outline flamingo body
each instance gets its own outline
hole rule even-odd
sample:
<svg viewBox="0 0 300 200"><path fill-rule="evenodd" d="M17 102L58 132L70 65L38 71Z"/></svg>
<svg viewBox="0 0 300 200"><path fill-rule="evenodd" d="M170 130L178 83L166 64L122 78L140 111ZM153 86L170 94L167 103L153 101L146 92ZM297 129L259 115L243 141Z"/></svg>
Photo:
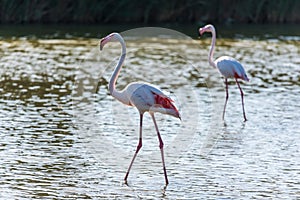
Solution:
<svg viewBox="0 0 300 200"><path fill-rule="evenodd" d="M214 61L220 73L226 78L234 78L241 79L246 81L250 81L249 80L243 67L240 62L233 58L228 56L224 56L220 57Z"/></svg>
<svg viewBox="0 0 300 200"><path fill-rule="evenodd" d="M212 41L210 49L208 56L209 64L214 67L218 69L218 70L225 79L226 92L226 96L223 113L223 120L225 119L224 118L227 102L229 96L228 91L228 84L227 79L230 78L234 78L237 84L240 91L242 102L242 107L243 111L244 121L248 121L247 120L244 107L244 94L242 90L238 81L238 79L243 79L241 80L249 81L249 79L241 63L235 59L231 57L227 56L224 56L220 57L214 61L213 58L214 49L216 41L216 32L214 26L210 24L209 24L199 29L200 36L206 32L210 32L212 35Z"/></svg>
<svg viewBox="0 0 300 200"><path fill-rule="evenodd" d="M147 83L135 82L129 84L121 91L116 90L115 85L126 55L126 48L125 43L123 39L120 34L116 33L112 33L107 36L101 39L100 44L100 49L101 51L106 43L113 41L119 41L122 47L122 52L117 65L111 77L109 84L109 90L112 96L124 104L130 106L136 107L139 112L140 116L140 123L139 142L124 179L126 184L130 170L137 155L139 151L142 146L142 130L143 114L148 111L151 116L157 133L159 143L159 147L161 151L161 154L166 185L168 185L168 181L165 164L164 158L163 147L164 146L154 115L155 112L157 112L170 115L180 119L180 115L177 108L173 103L173 100L156 87L152 85Z"/></svg>
<svg viewBox="0 0 300 200"><path fill-rule="evenodd" d="M128 100L128 101L127 105L136 107L139 112L141 113L148 112L158 112L163 114L167 114L173 116L180 119L180 115L176 107L173 103L173 100L166 95L160 90L151 84L139 82L133 82L135 83L131 83L124 89L123 93L127 96Z"/></svg>

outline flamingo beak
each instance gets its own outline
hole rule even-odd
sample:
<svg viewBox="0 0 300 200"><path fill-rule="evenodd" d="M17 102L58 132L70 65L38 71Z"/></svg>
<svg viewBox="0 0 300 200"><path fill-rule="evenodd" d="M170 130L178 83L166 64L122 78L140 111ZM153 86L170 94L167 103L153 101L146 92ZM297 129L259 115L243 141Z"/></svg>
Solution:
<svg viewBox="0 0 300 200"><path fill-rule="evenodd" d="M101 52L105 44L105 38L103 38L102 40L101 38L100 45L100 50Z"/></svg>
<svg viewBox="0 0 300 200"><path fill-rule="evenodd" d="M109 42L111 39L111 35L109 35L105 37L100 40L100 51L104 48L105 44Z"/></svg>

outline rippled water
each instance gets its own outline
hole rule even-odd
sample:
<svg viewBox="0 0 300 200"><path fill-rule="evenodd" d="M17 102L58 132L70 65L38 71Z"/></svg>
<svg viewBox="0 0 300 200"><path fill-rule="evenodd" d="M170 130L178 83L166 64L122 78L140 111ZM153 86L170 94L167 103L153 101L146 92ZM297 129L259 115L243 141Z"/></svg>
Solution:
<svg viewBox="0 0 300 200"><path fill-rule="evenodd" d="M177 32L165 29L148 28L131 30L123 33L127 44L128 54L117 84L120 89L131 81L144 81L152 83L167 92L175 101L182 115L182 121L171 117L158 114L156 116L165 145L166 166L170 184L165 188L157 137L150 117L145 113L143 140L143 146L134 164L126 186L123 181L124 176L137 144L139 116L134 108L124 106L109 95L107 84L120 53L120 46L116 44L107 45L103 51L99 52L99 40L94 38L74 37L67 39L42 39L38 37L13 37L3 38L0 42L0 157L0 199L181 199L300 199L300 148L299 127L300 59L299 54L300 38L296 35L269 37L247 37L240 35L234 39L218 38L215 56L227 55L235 57L242 62L251 80L249 83L240 82L245 94L245 106L248 122L243 122L239 91L233 81L230 82L230 95L224 123L221 118L225 94L222 77L208 65L207 54L210 43L210 36L199 39L192 39Z"/></svg>

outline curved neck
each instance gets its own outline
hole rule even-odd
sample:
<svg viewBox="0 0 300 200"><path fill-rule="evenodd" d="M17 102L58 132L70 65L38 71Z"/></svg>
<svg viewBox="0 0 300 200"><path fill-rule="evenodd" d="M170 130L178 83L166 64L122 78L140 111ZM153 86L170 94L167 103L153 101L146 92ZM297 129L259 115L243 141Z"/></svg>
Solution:
<svg viewBox="0 0 300 200"><path fill-rule="evenodd" d="M212 34L212 40L210 49L208 57L209 61L209 64L214 67L216 67L216 63L215 65L213 58L214 51L216 40L216 33L214 29L213 28L211 32Z"/></svg>
<svg viewBox="0 0 300 200"><path fill-rule="evenodd" d="M123 39L120 35L116 35L116 37L115 37L120 43L122 47L122 49L120 57L112 75L110 79L109 86L109 90L111 95L120 101L125 104L129 104L129 101L127 97L119 91L117 91L115 85L124 61L126 56L126 47L125 43Z"/></svg>
<svg viewBox="0 0 300 200"><path fill-rule="evenodd" d="M120 36L118 37L116 37L121 44L122 46L122 50L121 55L118 62L112 75L111 76L108 87L109 89L110 94L113 95L113 94L116 90L116 82L118 77L124 61L125 60L126 52L126 48L125 43L122 37Z"/></svg>

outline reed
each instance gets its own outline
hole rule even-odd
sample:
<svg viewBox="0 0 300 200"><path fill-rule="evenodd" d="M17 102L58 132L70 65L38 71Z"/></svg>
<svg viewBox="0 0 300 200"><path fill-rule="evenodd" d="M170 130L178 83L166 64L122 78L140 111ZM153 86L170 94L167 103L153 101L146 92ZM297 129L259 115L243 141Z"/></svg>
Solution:
<svg viewBox="0 0 300 200"><path fill-rule="evenodd" d="M150 0L62 0L0 0L0 23L12 23L16 24L29 23L86 23L90 24L95 23L142 23L146 24L153 23L205 23L209 22L220 23L300 23L300 1L296 0L174 0L170 1Z"/></svg>

